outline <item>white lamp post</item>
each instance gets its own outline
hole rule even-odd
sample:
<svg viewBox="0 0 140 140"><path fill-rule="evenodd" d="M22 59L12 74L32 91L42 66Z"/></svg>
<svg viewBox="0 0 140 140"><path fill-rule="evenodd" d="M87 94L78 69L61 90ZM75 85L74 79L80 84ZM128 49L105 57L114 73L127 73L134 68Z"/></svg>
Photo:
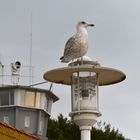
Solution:
<svg viewBox="0 0 140 140"><path fill-rule="evenodd" d="M120 82L126 78L125 74L118 70L109 68L101 67L99 63L91 60L90 58L84 57L83 59L83 63L81 64L80 65L81 61L76 61L70 64L69 65L68 67L60 68L49 71L44 74L44 79L45 79L52 82L57 83L63 84L72 86L71 87L71 101L72 109L69 115L75 123L79 126L81 133L81 140L90 140L91 138L90 133L92 126L96 123L97 119L97 117L101 116L101 114L99 110L99 99L98 92L99 92L98 88L99 86L108 85Z"/></svg>
<svg viewBox="0 0 140 140"><path fill-rule="evenodd" d="M95 123L98 116L100 116L98 100L98 81L97 74L94 72L87 72L89 71L84 72L78 71L79 72L74 72L72 75L71 95L72 99L72 111L70 114L70 115L75 123L78 125L81 131L81 140L90 140L90 132L92 127Z"/></svg>

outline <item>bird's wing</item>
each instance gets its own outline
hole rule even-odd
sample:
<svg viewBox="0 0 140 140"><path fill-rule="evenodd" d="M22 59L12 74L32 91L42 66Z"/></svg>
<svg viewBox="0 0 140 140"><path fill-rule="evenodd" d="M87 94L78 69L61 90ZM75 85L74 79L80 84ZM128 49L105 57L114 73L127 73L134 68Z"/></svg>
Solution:
<svg viewBox="0 0 140 140"><path fill-rule="evenodd" d="M76 46L78 45L74 36L72 37L67 41L65 46L64 55L69 54L69 52L70 52L75 49Z"/></svg>

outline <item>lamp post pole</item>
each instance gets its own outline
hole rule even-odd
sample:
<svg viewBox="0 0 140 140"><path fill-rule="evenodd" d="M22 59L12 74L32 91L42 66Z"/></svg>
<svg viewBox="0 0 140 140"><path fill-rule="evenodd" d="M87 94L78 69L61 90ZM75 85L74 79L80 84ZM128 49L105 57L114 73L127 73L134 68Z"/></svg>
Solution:
<svg viewBox="0 0 140 140"><path fill-rule="evenodd" d="M90 136L91 131L90 133L91 129L91 126L82 126L81 128L80 126L81 136L81 140L90 140L91 138L91 134Z"/></svg>
<svg viewBox="0 0 140 140"><path fill-rule="evenodd" d="M91 140L91 131L92 127L96 122L98 117L101 116L101 112L99 110L99 93L98 86L102 86L114 84L123 81L126 77L124 73L118 70L110 68L105 67L101 67L99 63L96 61L92 61L90 58L86 59L83 58L83 63L76 61L70 64L69 65L68 67L60 68L52 70L49 71L44 74L44 79L51 82L67 85L71 85L71 104L72 102L71 108L72 106L71 111L69 115L76 124L78 125L81 132L81 140Z"/></svg>

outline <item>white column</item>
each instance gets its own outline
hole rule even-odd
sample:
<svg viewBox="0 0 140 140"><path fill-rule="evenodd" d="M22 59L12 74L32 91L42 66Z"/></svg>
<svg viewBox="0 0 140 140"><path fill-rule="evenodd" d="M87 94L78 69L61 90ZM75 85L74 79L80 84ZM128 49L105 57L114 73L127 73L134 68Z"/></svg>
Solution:
<svg viewBox="0 0 140 140"><path fill-rule="evenodd" d="M81 135L81 140L91 140L91 126L82 126L80 127Z"/></svg>

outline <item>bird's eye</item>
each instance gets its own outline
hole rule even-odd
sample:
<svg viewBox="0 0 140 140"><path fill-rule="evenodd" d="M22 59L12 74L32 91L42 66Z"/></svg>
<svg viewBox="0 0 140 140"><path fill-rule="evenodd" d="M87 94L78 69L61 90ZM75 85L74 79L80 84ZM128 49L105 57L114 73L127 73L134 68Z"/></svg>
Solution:
<svg viewBox="0 0 140 140"><path fill-rule="evenodd" d="M80 23L85 24L87 24L83 21Z"/></svg>

